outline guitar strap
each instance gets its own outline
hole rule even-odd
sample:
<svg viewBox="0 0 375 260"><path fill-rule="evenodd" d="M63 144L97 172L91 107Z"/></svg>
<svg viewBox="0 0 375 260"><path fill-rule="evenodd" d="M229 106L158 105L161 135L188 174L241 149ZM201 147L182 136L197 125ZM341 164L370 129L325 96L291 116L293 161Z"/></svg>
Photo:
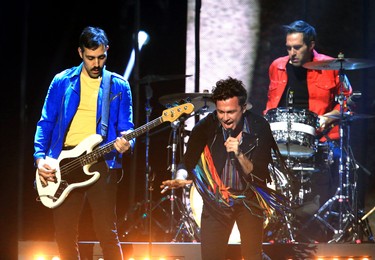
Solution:
<svg viewBox="0 0 375 260"><path fill-rule="evenodd" d="M111 72L108 71L104 69L103 72L103 83L102 81L103 87L102 103L101 128L101 135L104 137L108 136L107 135L108 126L109 114L110 93L111 79Z"/></svg>

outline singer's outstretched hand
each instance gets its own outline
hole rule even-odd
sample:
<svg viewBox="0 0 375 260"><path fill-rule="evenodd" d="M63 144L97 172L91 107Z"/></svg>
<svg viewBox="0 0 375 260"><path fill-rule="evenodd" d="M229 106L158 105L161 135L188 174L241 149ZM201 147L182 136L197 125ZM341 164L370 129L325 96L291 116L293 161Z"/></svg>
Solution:
<svg viewBox="0 0 375 260"><path fill-rule="evenodd" d="M161 190L162 189L161 193L165 193L167 190L171 189L175 189L179 188L184 187L184 186L192 183L192 180L184 180L177 179L173 180L166 180L162 182L162 185L160 185Z"/></svg>

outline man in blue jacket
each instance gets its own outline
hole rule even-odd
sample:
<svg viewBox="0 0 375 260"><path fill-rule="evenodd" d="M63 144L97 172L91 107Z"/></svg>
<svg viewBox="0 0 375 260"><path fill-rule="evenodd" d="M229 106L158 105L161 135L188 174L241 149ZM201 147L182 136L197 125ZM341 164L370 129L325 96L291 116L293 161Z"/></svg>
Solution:
<svg viewBox="0 0 375 260"><path fill-rule="evenodd" d="M80 65L63 71L55 76L50 85L44 103L40 119L37 124L34 143L34 157L37 168L36 182L40 200L48 207L53 208L56 241L62 259L79 259L78 240L78 224L83 204L87 200L91 208L95 232L101 246L105 259L123 259L116 224L116 201L117 183L122 174L121 165L122 153L130 151L134 144L134 140L126 140L124 136L126 132L134 130L131 89L128 82L120 76L105 69L109 44L106 34L102 29L94 27L86 27L80 34L78 52L83 61ZM105 149L98 150L93 148L105 146Z"/></svg>

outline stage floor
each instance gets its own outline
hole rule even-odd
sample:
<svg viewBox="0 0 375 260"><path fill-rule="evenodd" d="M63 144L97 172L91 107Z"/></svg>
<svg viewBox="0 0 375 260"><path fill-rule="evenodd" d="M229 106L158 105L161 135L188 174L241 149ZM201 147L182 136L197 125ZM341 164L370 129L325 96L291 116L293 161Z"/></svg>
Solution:
<svg viewBox="0 0 375 260"><path fill-rule="evenodd" d="M264 252L273 260L307 260L311 259L340 260L347 259L359 260L365 256L369 259L375 259L375 243L352 244L346 243L332 243L300 244L264 244ZM187 243L183 242L169 243L165 242L161 243L133 242L122 242L123 252L126 260L132 257L136 260L143 260L146 255L152 255L152 259L159 260L162 256L164 260L200 260L200 243ZM20 241L18 246L19 250L19 260L27 260L32 259L37 252L45 254L49 256L57 255L57 248L55 242L31 241ZM81 241L80 244L82 259L99 260L102 256L101 250L97 241ZM228 249L227 260L240 260L240 244L229 244Z"/></svg>

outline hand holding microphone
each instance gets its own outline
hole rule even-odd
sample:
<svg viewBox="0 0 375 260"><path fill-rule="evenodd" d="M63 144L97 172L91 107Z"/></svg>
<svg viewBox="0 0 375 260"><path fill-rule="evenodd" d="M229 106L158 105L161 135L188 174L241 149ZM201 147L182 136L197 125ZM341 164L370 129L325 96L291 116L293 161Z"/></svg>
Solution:
<svg viewBox="0 0 375 260"><path fill-rule="evenodd" d="M229 153L230 159L233 164L235 160L235 154L238 154L238 149L239 143L237 139L237 138L232 136L233 134L233 130L231 129L227 129L227 139L224 144L225 145L227 150Z"/></svg>

